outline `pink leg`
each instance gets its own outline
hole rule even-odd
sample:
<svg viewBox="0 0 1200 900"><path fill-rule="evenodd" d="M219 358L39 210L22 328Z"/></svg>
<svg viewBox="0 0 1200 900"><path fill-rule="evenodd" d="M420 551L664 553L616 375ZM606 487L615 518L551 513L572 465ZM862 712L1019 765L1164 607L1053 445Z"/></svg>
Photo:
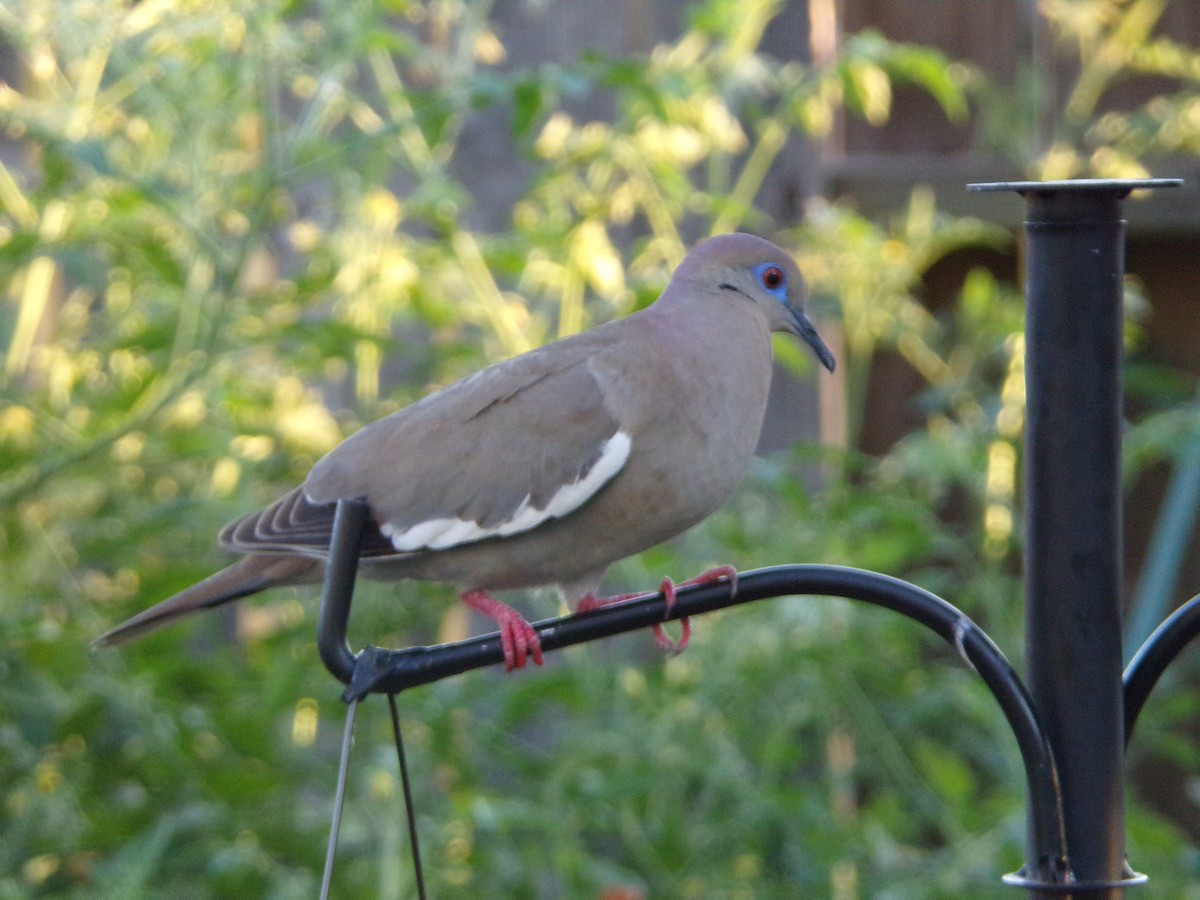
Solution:
<svg viewBox="0 0 1200 900"><path fill-rule="evenodd" d="M690 619L685 617L680 620L682 629L679 641L671 640L660 623L652 627L656 642L660 648L675 655L681 652L688 644L691 632ZM731 594L736 594L737 586L737 570L727 565L714 568L696 577L682 583L677 587L684 587L711 583L722 580L728 580L731 585ZM653 596L653 594L641 593L618 595L599 599L590 593L577 604L576 612L580 613L632 600ZM676 599L676 586L670 578L664 578L659 592L664 598L668 612L673 607Z"/></svg>
<svg viewBox="0 0 1200 900"><path fill-rule="evenodd" d="M539 637L535 629L515 610L481 590L475 590L462 593L459 598L469 607L493 619L498 625L504 653L506 668L510 672L515 668L523 668L529 655L536 665L543 665L543 660Z"/></svg>

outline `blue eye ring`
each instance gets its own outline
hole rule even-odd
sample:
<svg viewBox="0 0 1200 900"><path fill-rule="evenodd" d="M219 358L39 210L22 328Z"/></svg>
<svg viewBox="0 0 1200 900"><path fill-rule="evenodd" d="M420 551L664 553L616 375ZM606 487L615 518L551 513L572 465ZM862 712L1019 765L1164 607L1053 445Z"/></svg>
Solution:
<svg viewBox="0 0 1200 900"><path fill-rule="evenodd" d="M785 295L787 289L785 272L781 267L773 263L763 263L756 267L755 272L759 284L767 291L778 296Z"/></svg>

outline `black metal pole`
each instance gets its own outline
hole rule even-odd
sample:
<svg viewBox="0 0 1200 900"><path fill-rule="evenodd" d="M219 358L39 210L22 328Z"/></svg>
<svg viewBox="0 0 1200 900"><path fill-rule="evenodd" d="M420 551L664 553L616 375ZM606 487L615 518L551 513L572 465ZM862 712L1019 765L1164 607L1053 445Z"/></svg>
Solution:
<svg viewBox="0 0 1200 900"><path fill-rule="evenodd" d="M1120 588L1122 554L1120 476L1123 238L1122 201L1127 189L1049 190L1040 188L1023 192L1029 209L1026 223L1026 376L1027 386L1025 595L1028 683L1058 759L1073 872L1082 881L1119 882L1124 872L1123 735ZM1125 892L1115 887L1091 895L1119 899Z"/></svg>
<svg viewBox="0 0 1200 900"><path fill-rule="evenodd" d="M976 190L1016 190L1026 199L1026 542L1025 555L1026 648L1029 690L1054 750L1061 780L1071 869L1080 883L1072 895L1120 900L1132 879L1125 862L1121 622L1120 599L1122 547L1120 473L1122 406L1122 297L1124 225L1121 205L1132 189L1173 183L1167 179L1137 182L1083 181L973 185ZM1065 896L1026 884L1033 897Z"/></svg>

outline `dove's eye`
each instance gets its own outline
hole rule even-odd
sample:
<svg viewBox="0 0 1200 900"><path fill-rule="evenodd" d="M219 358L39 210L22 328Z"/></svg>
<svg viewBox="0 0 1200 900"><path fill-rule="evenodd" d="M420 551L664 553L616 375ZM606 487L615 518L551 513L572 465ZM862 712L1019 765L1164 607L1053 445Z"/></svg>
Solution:
<svg viewBox="0 0 1200 900"><path fill-rule="evenodd" d="M759 276L760 281L763 287L772 292L779 290L785 284L785 275L781 267L770 265L762 269Z"/></svg>

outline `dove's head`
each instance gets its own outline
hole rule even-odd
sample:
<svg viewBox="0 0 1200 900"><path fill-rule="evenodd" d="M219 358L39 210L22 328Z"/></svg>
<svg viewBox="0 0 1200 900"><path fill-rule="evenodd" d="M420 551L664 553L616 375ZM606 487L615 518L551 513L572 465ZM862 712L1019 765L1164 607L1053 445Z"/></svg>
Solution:
<svg viewBox="0 0 1200 900"><path fill-rule="evenodd" d="M694 247L676 271L672 284L683 291L732 292L750 300L763 312L772 330L792 333L806 342L827 369L834 371L835 359L803 309L807 294L805 282L792 256L768 240L746 234L735 233L712 237Z"/></svg>

